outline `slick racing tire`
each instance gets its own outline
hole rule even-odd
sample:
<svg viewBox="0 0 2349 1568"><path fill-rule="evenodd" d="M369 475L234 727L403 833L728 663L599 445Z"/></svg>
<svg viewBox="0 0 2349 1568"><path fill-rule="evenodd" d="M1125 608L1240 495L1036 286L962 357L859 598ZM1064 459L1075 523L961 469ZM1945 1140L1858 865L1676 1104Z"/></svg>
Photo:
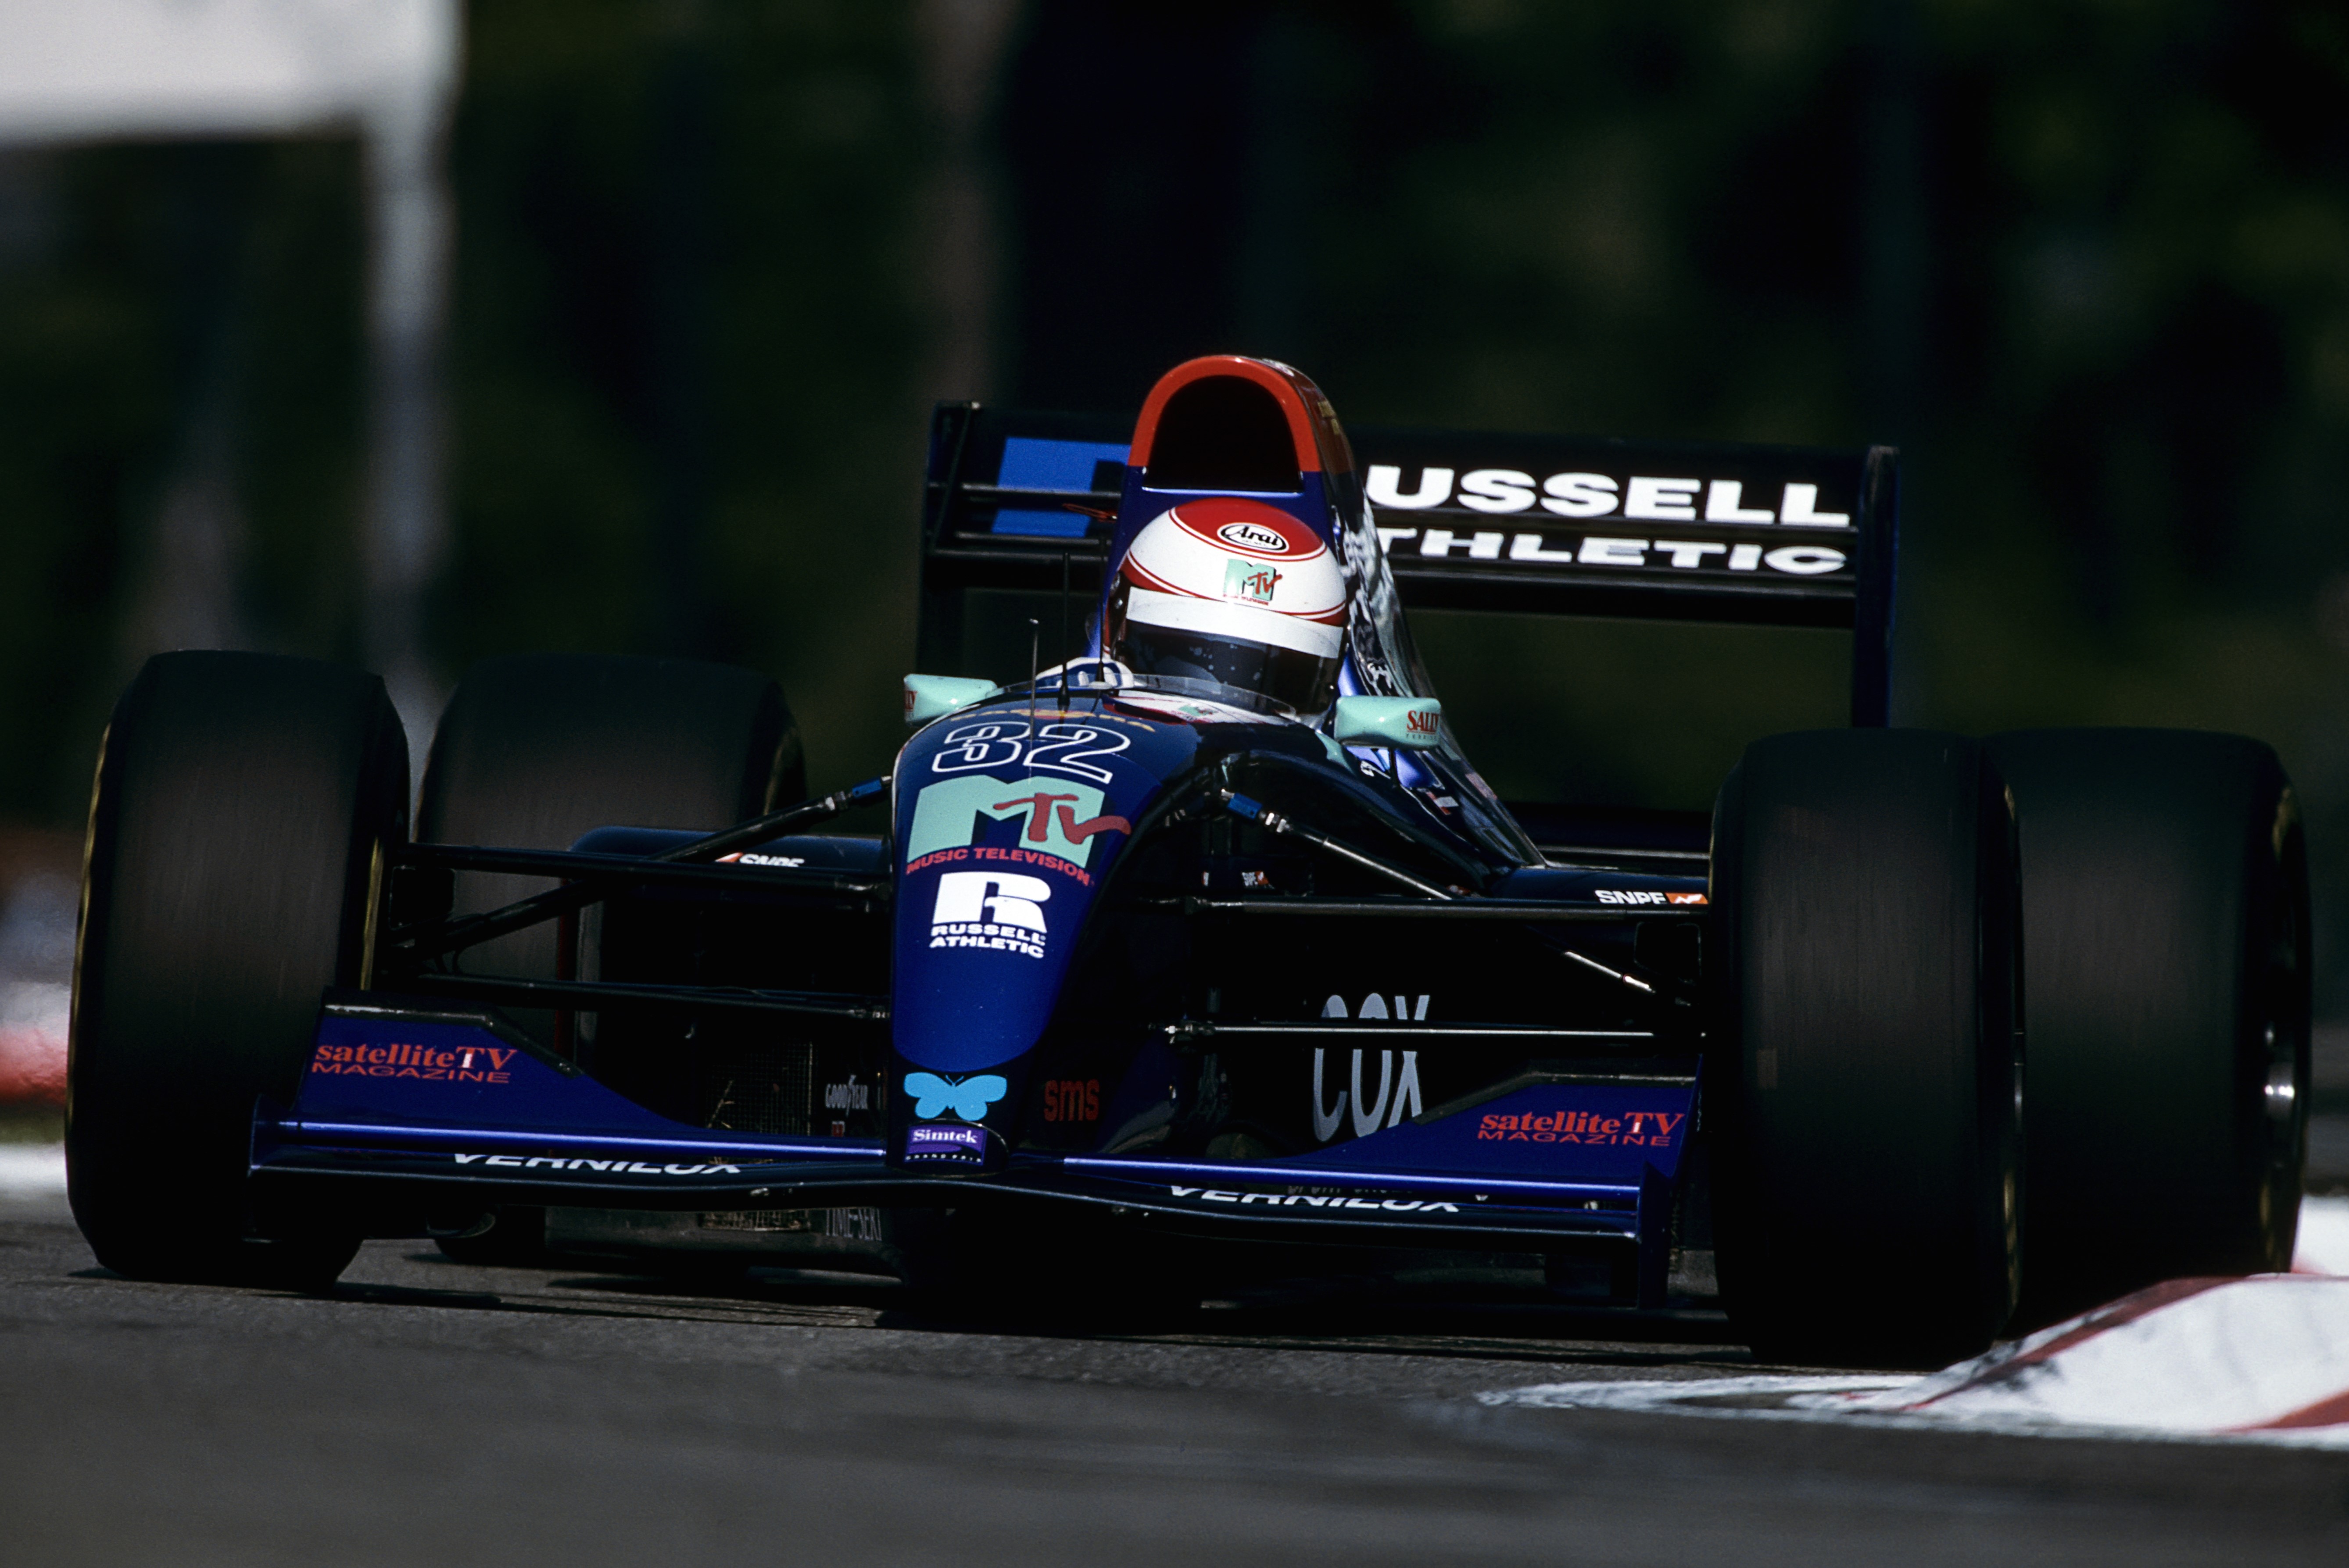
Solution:
<svg viewBox="0 0 2349 1568"><path fill-rule="evenodd" d="M2238 736L2174 731L2060 729L2002 734L1987 744L2014 799L2021 837L2028 1063L2024 1322L2045 1323L2167 1278L2290 1269L2299 1212L2310 1066L2310 930L2305 845L2288 779L2269 747Z"/></svg>
<svg viewBox="0 0 2349 1568"><path fill-rule="evenodd" d="M1788 734L1754 744L1726 782L1716 807L1712 892L1720 956L1715 1000L1723 1043L1708 1072L1707 1109L1722 1142L1714 1192L1722 1289L1733 1322L1765 1358L1820 1364L1934 1367L1982 1351L2009 1318L2018 1294L2022 1193L2015 844L2003 789L1978 742L1928 731L1858 730Z"/></svg>
<svg viewBox="0 0 2349 1568"><path fill-rule="evenodd" d="M589 830L610 825L717 830L804 796L803 767L796 727L779 686L766 676L735 667L685 660L585 654L541 654L493 657L472 665L453 694L433 739L419 794L416 837L422 841L546 850L565 849ZM466 1263L522 1263L536 1257L543 1243L543 1212L511 1207L480 1235L441 1238L441 1251ZM467 951L468 971L536 979L557 976L556 927L550 922ZM553 884L543 879L463 872L454 878L453 913L478 913L528 896ZM551 1026L552 1014L516 1011L516 1021L543 1031Z"/></svg>
<svg viewBox="0 0 2349 1568"><path fill-rule="evenodd" d="M407 739L379 678L352 668L253 653L181 652L150 658L118 703L102 742L88 822L71 1032L67 1147L70 1206L101 1264L130 1278L327 1286L352 1259L358 1235L325 1216L256 1212L246 1174L256 1100L291 1105L313 1041L323 987L367 983L386 857L407 835Z"/></svg>

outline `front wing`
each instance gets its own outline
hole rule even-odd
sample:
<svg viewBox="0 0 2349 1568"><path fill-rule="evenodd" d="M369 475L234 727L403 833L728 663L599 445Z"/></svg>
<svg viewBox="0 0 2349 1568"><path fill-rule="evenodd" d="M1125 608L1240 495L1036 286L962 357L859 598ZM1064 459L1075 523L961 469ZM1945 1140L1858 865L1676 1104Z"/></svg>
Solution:
<svg viewBox="0 0 2349 1568"><path fill-rule="evenodd" d="M763 1134L698 1129L661 1117L622 1097L489 1014L367 998L330 1002L294 1105L257 1107L250 1167L258 1191L275 1202L357 1212L448 1210L510 1204L702 1211L1014 1202L1103 1205L1185 1232L1263 1238L1554 1251L1635 1252L1640 1305L1661 1305L1680 1164L1696 1110L1695 1070L1626 1085L1537 1073L1386 1130L1308 1154L1244 1163L1131 1154L1015 1153L1002 1169L981 1174L935 1173L889 1165L878 1139Z"/></svg>

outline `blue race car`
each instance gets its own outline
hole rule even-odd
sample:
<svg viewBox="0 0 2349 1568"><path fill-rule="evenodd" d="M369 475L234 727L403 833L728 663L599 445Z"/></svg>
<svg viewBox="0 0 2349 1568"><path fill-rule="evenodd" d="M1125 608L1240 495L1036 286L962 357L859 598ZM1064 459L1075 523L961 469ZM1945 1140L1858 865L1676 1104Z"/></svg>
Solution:
<svg viewBox="0 0 2349 1568"><path fill-rule="evenodd" d="M407 740L378 680L354 669L243 653L170 653L142 669L112 717L93 794L73 1030L68 1154L73 1209L101 1263L128 1276L329 1284L366 1237L430 1234L460 1257L678 1250L894 1270L917 1281L1009 1280L1038 1255L1151 1262L1163 1283L1258 1243L1460 1249L1541 1258L1559 1288L1637 1309L1718 1290L1742 1333L1773 1356L1928 1363L1979 1350L2020 1311L2043 1317L2165 1275L2288 1267L2299 1193L2309 1040L2306 859L2289 785L2269 748L2234 736L2059 729L1974 739L1888 727L1896 454L1362 430L1363 465L1323 394L1285 365L1216 356L1164 376L1132 426L950 404L936 417L923 530L922 668L904 683L909 735L888 777L809 800L791 713L766 677L685 661L550 655L490 659L466 676L435 733L410 827ZM1853 725L1757 741L1704 815L1504 805L1462 754L1408 633L1403 605L1849 628Z"/></svg>

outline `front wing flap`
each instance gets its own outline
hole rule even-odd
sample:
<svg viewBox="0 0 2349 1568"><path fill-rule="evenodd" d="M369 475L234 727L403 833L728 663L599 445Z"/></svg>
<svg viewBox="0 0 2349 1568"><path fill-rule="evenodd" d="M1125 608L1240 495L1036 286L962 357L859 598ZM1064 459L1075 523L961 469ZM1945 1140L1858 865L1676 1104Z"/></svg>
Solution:
<svg viewBox="0 0 2349 1568"><path fill-rule="evenodd" d="M310 1202L428 1206L520 1203L678 1210L905 1204L952 1208L985 1202L1058 1202L1108 1206L1199 1232L1443 1244L1629 1243L1640 1248L1643 1274L1661 1277L1680 1161L1695 1110L1695 1078L1630 1085L1528 1078L1381 1131L1306 1155L1242 1163L1137 1154L1014 1154L1003 1168L979 1175L909 1172L885 1163L880 1140L708 1130L662 1118L610 1089L490 1014L346 994L323 1010L316 1048L293 1106L257 1108L250 1168L259 1186Z"/></svg>

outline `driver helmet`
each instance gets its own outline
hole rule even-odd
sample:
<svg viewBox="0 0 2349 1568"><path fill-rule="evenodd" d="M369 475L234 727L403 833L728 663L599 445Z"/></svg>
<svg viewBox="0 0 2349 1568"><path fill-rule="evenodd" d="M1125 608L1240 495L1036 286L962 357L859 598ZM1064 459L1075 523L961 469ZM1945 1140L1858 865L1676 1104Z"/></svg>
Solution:
<svg viewBox="0 0 2349 1568"><path fill-rule="evenodd" d="M1154 519L1136 534L1112 584L1104 622L1103 653L1141 675L1181 684L1212 696L1206 686L1249 694L1302 717L1316 718L1330 707L1343 649L1347 599L1340 568L1323 539L1304 522L1266 503L1226 497L1186 501Z"/></svg>

